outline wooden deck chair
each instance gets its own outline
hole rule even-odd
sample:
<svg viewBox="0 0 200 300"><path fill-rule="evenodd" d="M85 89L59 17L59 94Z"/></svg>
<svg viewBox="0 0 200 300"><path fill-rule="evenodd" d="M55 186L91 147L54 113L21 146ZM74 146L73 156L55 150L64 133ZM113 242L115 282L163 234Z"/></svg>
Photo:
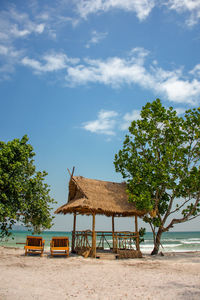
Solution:
<svg viewBox="0 0 200 300"><path fill-rule="evenodd" d="M27 236L26 242L26 246L24 246L25 252L25 256L29 253L37 253L41 255L39 256L42 256L44 251L44 247L45 241L42 237L31 236Z"/></svg>
<svg viewBox="0 0 200 300"><path fill-rule="evenodd" d="M51 256L58 255L70 256L69 255L69 241L68 237L52 237L52 239L50 245Z"/></svg>

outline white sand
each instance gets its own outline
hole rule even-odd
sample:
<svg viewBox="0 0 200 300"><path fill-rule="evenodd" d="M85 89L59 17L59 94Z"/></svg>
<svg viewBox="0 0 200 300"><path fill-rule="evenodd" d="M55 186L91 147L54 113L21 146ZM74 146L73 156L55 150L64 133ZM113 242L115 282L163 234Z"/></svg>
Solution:
<svg viewBox="0 0 200 300"><path fill-rule="evenodd" d="M158 300L167 299L173 300L184 299L200 299L200 253L189 253L169 254L162 257L152 257L148 255L141 259L115 260L101 260L89 258L85 259L77 256L67 258L61 257L50 258L49 253L45 253L43 257L35 256L29 256L25 257L23 249L11 249L0 247L0 299L5 300L10 299L15 300L20 299L51 299L55 300L68 299L134 299L154 299Z"/></svg>

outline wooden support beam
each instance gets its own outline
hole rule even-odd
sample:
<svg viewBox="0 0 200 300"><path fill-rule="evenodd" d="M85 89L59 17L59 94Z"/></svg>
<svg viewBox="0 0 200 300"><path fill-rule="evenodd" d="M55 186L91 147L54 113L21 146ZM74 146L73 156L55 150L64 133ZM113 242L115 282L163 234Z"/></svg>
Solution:
<svg viewBox="0 0 200 300"><path fill-rule="evenodd" d="M92 257L95 258L96 258L96 240L95 225L95 214L93 213L92 229Z"/></svg>
<svg viewBox="0 0 200 300"><path fill-rule="evenodd" d="M72 251L70 252L75 253L75 240L76 226L76 213L74 213L73 229L72 234Z"/></svg>
<svg viewBox="0 0 200 300"><path fill-rule="evenodd" d="M114 234L115 230L114 219L114 215L112 215L112 231Z"/></svg>
<svg viewBox="0 0 200 300"><path fill-rule="evenodd" d="M115 248L116 248L114 236L115 230L114 219L114 215L112 215L112 230L113 244L113 252L115 252Z"/></svg>
<svg viewBox="0 0 200 300"><path fill-rule="evenodd" d="M139 237L138 224L138 218L139 217L135 216L135 225L136 239L136 250L140 251L139 241Z"/></svg>

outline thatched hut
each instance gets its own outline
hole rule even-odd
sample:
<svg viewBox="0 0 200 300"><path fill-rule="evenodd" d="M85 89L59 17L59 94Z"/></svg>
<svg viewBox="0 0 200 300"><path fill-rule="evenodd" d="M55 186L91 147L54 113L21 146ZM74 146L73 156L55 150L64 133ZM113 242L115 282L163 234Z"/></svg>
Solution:
<svg viewBox="0 0 200 300"><path fill-rule="evenodd" d="M126 190L127 188L126 183L117 183L91 179L85 178L81 176L71 176L69 184L69 188L68 203L58 208L55 212L57 214L61 214L74 213L74 223L72 235L72 250L73 252L75 247L76 229L76 216L80 214L81 215L93 215L92 233L91 231L92 241L92 256L95 257L96 255L96 243L95 220L95 215L104 215L112 217L112 229L113 245L114 243L115 232L114 225L114 217L126 217L135 216L135 231L136 249L139 250L139 237L138 228L137 217L143 216L146 212L137 210L133 203L128 203L128 196Z"/></svg>

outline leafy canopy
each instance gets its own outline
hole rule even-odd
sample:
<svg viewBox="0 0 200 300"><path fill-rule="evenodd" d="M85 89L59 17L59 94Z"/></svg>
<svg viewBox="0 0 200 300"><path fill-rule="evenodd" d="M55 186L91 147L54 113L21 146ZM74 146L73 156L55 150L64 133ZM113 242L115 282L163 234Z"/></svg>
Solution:
<svg viewBox="0 0 200 300"><path fill-rule="evenodd" d="M184 118L178 116L171 106L168 110L163 106L158 98L157 100L151 103L147 103L142 109L141 114L141 119L132 122L129 128L129 135L126 135L122 148L117 155L116 153L114 162L116 171L121 173L123 177L127 179L128 187L129 200L135 203L137 208L151 212L149 217L144 218L146 222L150 223L154 228L158 227L163 232L169 230L174 224L185 222L199 215L200 211L200 167L199 163L200 155L200 108L186 111ZM174 218L166 225L166 221L169 216L180 211L181 215L179 219Z"/></svg>
<svg viewBox="0 0 200 300"><path fill-rule="evenodd" d="M36 172L33 158L35 154L31 145L27 143L29 138L25 135L21 140L15 139L6 143L0 141L0 237L4 237L9 235L9 231L16 222L19 221L28 228L32 228L36 232L40 232L41 230L48 229L52 226L51 205L56 202L49 196L49 186L44 181L44 179L47 174L46 172Z"/></svg>

